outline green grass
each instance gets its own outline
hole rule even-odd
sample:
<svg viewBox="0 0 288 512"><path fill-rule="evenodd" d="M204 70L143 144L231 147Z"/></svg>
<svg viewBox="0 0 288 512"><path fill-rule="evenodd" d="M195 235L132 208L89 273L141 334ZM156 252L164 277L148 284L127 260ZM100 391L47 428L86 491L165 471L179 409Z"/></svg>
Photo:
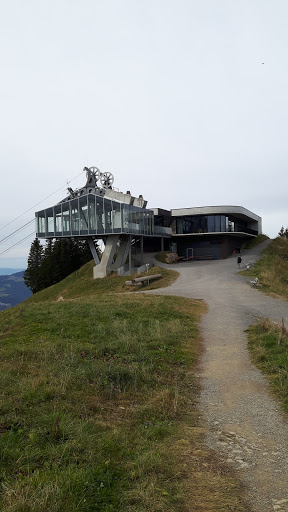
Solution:
<svg viewBox="0 0 288 512"><path fill-rule="evenodd" d="M1 381L3 396L1 427L1 463L4 476L4 510L21 510L22 503L29 503L30 510L95 510L95 502L99 511L116 510L130 506L130 498L124 507L124 494L130 490L132 481L142 479L155 480L162 491L177 497L176 485L170 482L172 474L168 467L162 468L163 480L158 482L157 475L162 444L167 436L173 434L177 417L176 397L185 381L185 366L191 364L192 355L184 352L182 345L186 338L196 334L195 325L187 323L180 340L177 335L186 315L174 309L169 312L162 298L151 299L134 299L119 297L112 301L104 298L97 302L34 304L5 312L1 325L2 364ZM149 509L149 498L143 510ZM150 313L148 319L146 312L148 306Z"/></svg>
<svg viewBox="0 0 288 512"><path fill-rule="evenodd" d="M257 276L259 280L259 288L264 292L280 296L288 300L288 240L280 237L276 237L263 252L261 257L252 268L247 271L239 272L244 275Z"/></svg>
<svg viewBox="0 0 288 512"><path fill-rule="evenodd" d="M125 282L130 279L129 276L118 277L116 273L113 273L104 279L93 279L93 270L94 262L91 261L69 276L59 283L43 290L32 296L29 300L34 302L38 302L62 299L74 299L85 296L86 298L98 295L121 293L129 291L134 292L139 290L139 287L134 286L126 287ZM146 284L140 288L141 289L149 290L166 287L173 283L178 277L178 272L172 270L156 267L149 268L149 275L161 273L162 277L158 280L153 281L148 285ZM134 275L137 277L148 274L146 273Z"/></svg>
<svg viewBox="0 0 288 512"><path fill-rule="evenodd" d="M252 360L263 373L268 377L272 388L280 400L286 412L288 412L288 336L285 326L279 327L278 325L271 322L267 319L263 319L255 326L250 326L248 330L249 348ZM241 272L244 275L257 276L259 280L259 289L266 293L282 297L284 299L288 299L288 240L284 238L276 237L263 252L262 256L250 270Z"/></svg>
<svg viewBox="0 0 288 512"><path fill-rule="evenodd" d="M244 244L243 249L249 249L257 246L262 243L269 238L268 236L264 234L261 234L256 237L250 240Z"/></svg>
<svg viewBox="0 0 288 512"><path fill-rule="evenodd" d="M288 333L285 326L280 327L267 319L263 319L255 326L250 326L248 330L249 347L252 359L257 366L269 379L272 388L277 395L285 411L288 412Z"/></svg>
<svg viewBox="0 0 288 512"><path fill-rule="evenodd" d="M90 512L171 512L248 510L241 502L239 486L231 473L220 467L214 455L204 444L205 433L197 407L199 388L195 372L200 350L198 323L207 306L202 302L180 298L118 293L124 290L123 278L112 277L92 282L89 264L58 284L43 291L16 307L0 313L1 368L0 445L1 495L0 509L6 512Z"/></svg>

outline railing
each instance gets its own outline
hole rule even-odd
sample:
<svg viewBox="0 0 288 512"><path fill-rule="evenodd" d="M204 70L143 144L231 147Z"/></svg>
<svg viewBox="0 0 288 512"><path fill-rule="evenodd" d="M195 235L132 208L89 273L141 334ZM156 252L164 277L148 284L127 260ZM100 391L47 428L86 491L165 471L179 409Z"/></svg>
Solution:
<svg viewBox="0 0 288 512"><path fill-rule="evenodd" d="M195 235L200 234L200 235L204 234L208 234L229 233L245 233L257 236L258 235L258 231L242 226L237 226L237 229L229 229L218 231L212 230L214 231L202 230L201 229L194 231L184 231L181 233L177 232L176 234L174 231L173 235ZM168 229L166 228L161 228L164 229Z"/></svg>
<svg viewBox="0 0 288 512"><path fill-rule="evenodd" d="M154 234L157 235L162 235L171 236L172 234L172 228L168 227L158 226L154 226Z"/></svg>

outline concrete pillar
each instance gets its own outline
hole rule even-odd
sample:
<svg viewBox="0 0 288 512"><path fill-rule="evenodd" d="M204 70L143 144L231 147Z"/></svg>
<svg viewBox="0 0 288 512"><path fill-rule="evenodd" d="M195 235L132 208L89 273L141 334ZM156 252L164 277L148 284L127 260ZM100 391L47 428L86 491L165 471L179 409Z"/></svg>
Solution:
<svg viewBox="0 0 288 512"><path fill-rule="evenodd" d="M111 270L112 261L116 250L118 241L119 239L119 235L108 235L106 241L105 249L102 255L101 261L99 265L96 265L93 269L93 275L94 279L101 278L105 277L110 274Z"/></svg>
<svg viewBox="0 0 288 512"><path fill-rule="evenodd" d="M120 246L118 249L118 251L115 262L111 264L111 271L117 270L119 268L125 265L129 251L129 235L128 237L124 235L124 236L121 237L121 241Z"/></svg>
<svg viewBox="0 0 288 512"><path fill-rule="evenodd" d="M94 244L93 239L92 237L88 237L87 239L89 246L90 249L96 265L99 265L100 263L100 261L97 253L96 248Z"/></svg>

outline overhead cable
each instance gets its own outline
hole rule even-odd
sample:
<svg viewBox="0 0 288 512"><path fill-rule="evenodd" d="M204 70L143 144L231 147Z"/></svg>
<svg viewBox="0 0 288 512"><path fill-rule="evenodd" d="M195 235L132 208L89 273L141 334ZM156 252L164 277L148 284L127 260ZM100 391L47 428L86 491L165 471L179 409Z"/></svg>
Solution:
<svg viewBox="0 0 288 512"><path fill-rule="evenodd" d="M0 244L1 244L5 241L7 240L15 234L31 224L36 220L34 219L31 220L16 230L5 237L1 240L0 239Z"/></svg>
<svg viewBox="0 0 288 512"><path fill-rule="evenodd" d="M27 210L18 216L2 227L1 226L0 231L2 230L24 215L32 210L37 206L49 198L56 193L63 189L64 185L43 199ZM82 175L82 172L67 182L67 184L68 184L76 179L81 175Z"/></svg>
<svg viewBox="0 0 288 512"><path fill-rule="evenodd" d="M1 251L0 256L4 254L12 249L18 245L22 242L29 238L33 235L35 235L35 232L34 231L28 235L13 245L6 249L2 252Z"/></svg>

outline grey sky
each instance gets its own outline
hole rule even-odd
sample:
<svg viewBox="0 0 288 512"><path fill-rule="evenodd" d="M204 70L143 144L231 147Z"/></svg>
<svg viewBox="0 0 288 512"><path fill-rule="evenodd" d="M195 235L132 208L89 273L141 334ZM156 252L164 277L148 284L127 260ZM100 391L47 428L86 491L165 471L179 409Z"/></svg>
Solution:
<svg viewBox="0 0 288 512"><path fill-rule="evenodd" d="M282 224L288 226L287 181L288 146L286 142L288 74L288 34L287 29L288 5L286 0L174 0L78 0L25 0L0 0L0 54L1 70L0 93L0 141L1 187L0 227L63 185L63 189L36 209L54 204L65 196L65 182L80 173L84 165L95 165L103 171L111 171L115 177L114 185L123 191L129 190L136 195L142 193L151 207L172 208L224 204L241 205L262 216L264 232L272 237L276 236ZM25 262L32 238L15 250L0 257L0 267ZM33 211L0 232L0 239L33 217ZM1 252L34 229L30 228L0 246ZM85 180L84 172L71 186L81 186Z"/></svg>

